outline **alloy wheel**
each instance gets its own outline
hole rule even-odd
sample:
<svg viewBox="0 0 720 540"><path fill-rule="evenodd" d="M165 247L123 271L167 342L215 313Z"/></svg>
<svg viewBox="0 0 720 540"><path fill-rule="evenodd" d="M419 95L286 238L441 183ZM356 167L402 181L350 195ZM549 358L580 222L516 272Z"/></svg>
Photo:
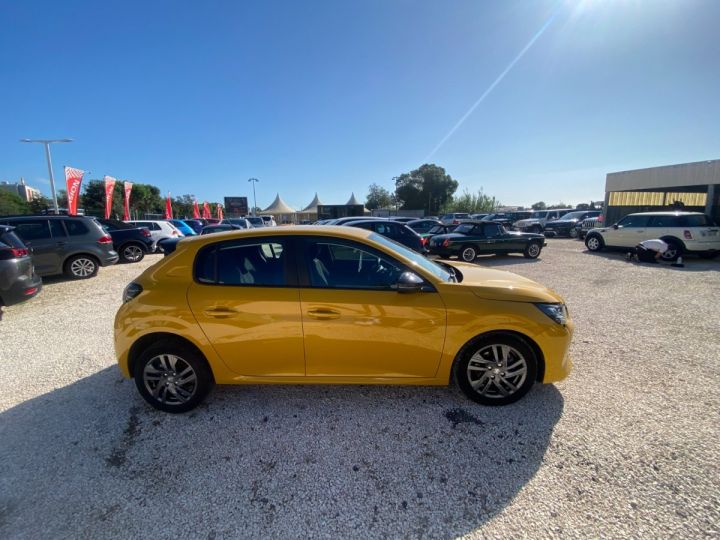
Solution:
<svg viewBox="0 0 720 540"><path fill-rule="evenodd" d="M540 252L540 247L537 243L533 243L528 246L528 255L532 258L534 258L538 256Z"/></svg>
<svg viewBox="0 0 720 540"><path fill-rule="evenodd" d="M137 246L127 246L123 251L123 256L125 260L132 262L137 262L143 258L143 254L142 249Z"/></svg>
<svg viewBox="0 0 720 540"><path fill-rule="evenodd" d="M592 237L587 239L587 246L589 250L594 251L598 250L600 246L600 242L598 238L594 236Z"/></svg>
<svg viewBox="0 0 720 540"><path fill-rule="evenodd" d="M468 248L463 249L461 256L464 261L466 262L470 262L474 261L477 257L477 254L474 248L470 247L466 247Z"/></svg>
<svg viewBox="0 0 720 540"><path fill-rule="evenodd" d="M145 366L143 373L143 382L146 389L152 397L162 404L171 405L180 405L185 403L193 397L198 387L197 375L189 363L178 356L170 354L162 354L152 358Z"/></svg>
<svg viewBox="0 0 720 540"><path fill-rule="evenodd" d="M73 275L80 278L85 278L91 276L95 272L96 268L95 262L93 260L86 258L76 258L70 265L70 269Z"/></svg>
<svg viewBox="0 0 720 540"><path fill-rule="evenodd" d="M527 378L528 366L527 360L518 350L511 346L503 344L492 344L481 348L469 360L467 368L467 378L474 391L484 398L497 399L505 398L514 394L522 387Z"/></svg>

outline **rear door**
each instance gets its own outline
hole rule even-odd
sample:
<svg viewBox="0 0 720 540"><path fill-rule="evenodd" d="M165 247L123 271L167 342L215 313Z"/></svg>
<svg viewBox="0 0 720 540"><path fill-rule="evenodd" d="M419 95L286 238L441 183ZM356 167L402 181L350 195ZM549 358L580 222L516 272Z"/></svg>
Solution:
<svg viewBox="0 0 720 540"><path fill-rule="evenodd" d="M187 292L187 299L194 316L217 353L231 370L240 375L263 377L305 376L305 366L301 314L294 257L289 256L287 237L267 237L224 241L208 245L199 251L194 265L194 280Z"/></svg>

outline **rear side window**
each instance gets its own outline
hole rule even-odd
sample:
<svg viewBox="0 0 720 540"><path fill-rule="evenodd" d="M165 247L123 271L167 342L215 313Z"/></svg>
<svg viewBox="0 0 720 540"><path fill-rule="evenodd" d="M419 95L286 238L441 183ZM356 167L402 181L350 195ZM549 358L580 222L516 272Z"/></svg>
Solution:
<svg viewBox="0 0 720 540"><path fill-rule="evenodd" d="M716 226L712 219L705 215L688 215L679 217L680 226L685 227L708 227Z"/></svg>
<svg viewBox="0 0 720 540"><path fill-rule="evenodd" d="M50 230L47 220L27 220L29 221L20 222L15 224L16 228L15 231L21 239L26 242L37 240L48 239L50 238Z"/></svg>
<svg viewBox="0 0 720 540"><path fill-rule="evenodd" d="M652 216L649 221L648 226L653 227L677 227L681 226L679 217L672 215L662 215L660 216Z"/></svg>
<svg viewBox="0 0 720 540"><path fill-rule="evenodd" d="M196 259L195 268L196 280L201 283L220 285L249 286L282 286L287 285L285 277L285 255L284 242L273 241L261 242L228 242L215 244L200 251Z"/></svg>
<svg viewBox="0 0 720 540"><path fill-rule="evenodd" d="M82 221L78 220L64 220L64 223L67 230L68 235L73 236L79 236L83 235L88 234L89 231L86 225Z"/></svg>

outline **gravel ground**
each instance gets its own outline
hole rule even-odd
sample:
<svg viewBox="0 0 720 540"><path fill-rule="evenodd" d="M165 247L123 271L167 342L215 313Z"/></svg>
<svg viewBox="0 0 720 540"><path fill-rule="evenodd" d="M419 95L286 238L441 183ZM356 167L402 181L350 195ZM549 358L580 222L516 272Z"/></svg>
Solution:
<svg viewBox="0 0 720 540"><path fill-rule="evenodd" d="M102 269L98 278L84 282L47 280L44 291L34 301L7 309L0 333L0 538L74 537L162 538L417 537L718 537L720 517L719 349L720 261L687 260L685 269L626 263L620 254L588 254L577 240L552 240L537 262L514 256L482 258L479 264L511 270L553 287L566 298L577 327L572 351L576 368L567 381L553 386L538 386L520 403L504 408L484 408L464 399L455 388L253 386L218 388L202 408L184 416L166 415L144 405L131 382L122 379L112 357L112 322L124 285L154 260Z"/></svg>

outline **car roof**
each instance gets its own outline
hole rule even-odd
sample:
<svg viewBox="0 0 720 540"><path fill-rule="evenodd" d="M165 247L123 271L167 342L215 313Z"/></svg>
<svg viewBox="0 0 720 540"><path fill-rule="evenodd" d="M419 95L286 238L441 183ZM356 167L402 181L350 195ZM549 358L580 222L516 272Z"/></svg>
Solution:
<svg viewBox="0 0 720 540"><path fill-rule="evenodd" d="M38 218L49 219L96 219L92 216L84 215L83 216L77 215L55 214L20 214L18 215L12 215L0 216L0 219Z"/></svg>
<svg viewBox="0 0 720 540"><path fill-rule="evenodd" d="M269 227L257 229L240 229L223 232L212 235L196 236L182 239L182 243L186 246L196 245L198 246L223 240L250 238L292 236L329 236L347 239L365 239L376 233L362 228L315 225L299 225L284 227Z"/></svg>

